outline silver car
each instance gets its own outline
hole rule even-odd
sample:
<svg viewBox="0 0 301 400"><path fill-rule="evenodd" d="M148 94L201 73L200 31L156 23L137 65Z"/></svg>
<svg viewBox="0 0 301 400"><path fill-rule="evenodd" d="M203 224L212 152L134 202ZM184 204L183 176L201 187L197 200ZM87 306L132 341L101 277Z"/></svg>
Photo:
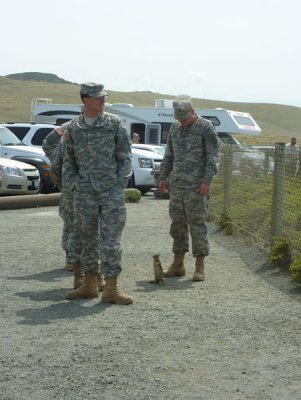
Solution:
<svg viewBox="0 0 301 400"><path fill-rule="evenodd" d="M32 165L10 159L0 157L0 195L17 195L36 194L39 192L40 184L40 176L39 172L36 167L32 166Z"/></svg>

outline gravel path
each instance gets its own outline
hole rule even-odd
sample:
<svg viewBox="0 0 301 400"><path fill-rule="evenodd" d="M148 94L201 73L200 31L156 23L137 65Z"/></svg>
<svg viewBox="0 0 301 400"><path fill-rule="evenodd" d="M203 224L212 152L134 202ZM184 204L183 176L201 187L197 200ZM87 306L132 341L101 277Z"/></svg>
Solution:
<svg viewBox="0 0 301 400"><path fill-rule="evenodd" d="M97 300L64 301L64 292L72 286L72 275L63 269L64 255L60 247L62 222L57 213L57 207L44 207L33 209L1 211L1 264L2 272L0 294L1 301L0 352L0 400L83 399L94 400L186 400L193 399L216 400L268 399L275 400L301 400L300 315L301 289L293 285L286 273L266 268L266 256L256 248L240 244L231 237L226 237L213 226L209 226L210 232L211 254L207 259L207 280L202 283L192 283L193 258L188 254L186 264L188 275L183 278L165 279L161 286L148 283L153 278L152 255L159 251L164 269L171 261L171 240L169 233L168 200L155 200L151 194L143 197L140 204L128 204L128 221L123 237L123 271L118 285L133 296L135 303L131 306L106 305Z"/></svg>

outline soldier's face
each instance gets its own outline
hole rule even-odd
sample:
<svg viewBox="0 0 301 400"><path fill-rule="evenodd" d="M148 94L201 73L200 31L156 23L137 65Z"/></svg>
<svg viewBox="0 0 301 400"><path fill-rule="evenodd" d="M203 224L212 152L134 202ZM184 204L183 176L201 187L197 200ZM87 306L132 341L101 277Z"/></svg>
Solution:
<svg viewBox="0 0 301 400"><path fill-rule="evenodd" d="M187 118L183 120L179 121L181 125L185 127L191 125L193 122L195 118L194 110L192 110L189 114Z"/></svg>
<svg viewBox="0 0 301 400"><path fill-rule="evenodd" d="M105 96L101 96L103 97L89 97L84 100L86 100L84 104L85 104L85 109L87 112L94 113L100 113L103 111L105 103Z"/></svg>

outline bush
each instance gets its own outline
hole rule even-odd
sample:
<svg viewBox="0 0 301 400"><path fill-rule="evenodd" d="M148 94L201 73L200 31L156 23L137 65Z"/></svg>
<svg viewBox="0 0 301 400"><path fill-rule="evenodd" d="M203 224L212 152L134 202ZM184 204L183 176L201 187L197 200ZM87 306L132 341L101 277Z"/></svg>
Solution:
<svg viewBox="0 0 301 400"><path fill-rule="evenodd" d="M137 189L125 189L125 199L126 203L139 203L142 195L140 191Z"/></svg>
<svg viewBox="0 0 301 400"><path fill-rule="evenodd" d="M277 267L289 267L289 266L291 262L291 254L289 241L285 239L280 237L275 237L272 242L271 249L269 257L269 260L272 266Z"/></svg>
<svg viewBox="0 0 301 400"><path fill-rule="evenodd" d="M220 226L223 230L226 236L229 236L233 234L233 224L228 214L222 213L220 216L219 220L217 221L217 225Z"/></svg>
<svg viewBox="0 0 301 400"><path fill-rule="evenodd" d="M289 268L289 272L291 273L292 277L292 278L296 283L301 284L301 255L297 255L299 256L294 257L293 261Z"/></svg>

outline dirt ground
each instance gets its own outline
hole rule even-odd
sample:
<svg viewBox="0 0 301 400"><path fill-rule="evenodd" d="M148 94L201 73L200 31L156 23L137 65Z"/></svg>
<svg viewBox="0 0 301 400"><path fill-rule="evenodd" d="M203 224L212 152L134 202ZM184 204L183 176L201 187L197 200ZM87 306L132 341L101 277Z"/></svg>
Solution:
<svg viewBox="0 0 301 400"><path fill-rule="evenodd" d="M1 315L0 338L0 400L83 399L94 400L187 400L191 399L224 400L259 399L266 400L301 400L300 313L301 289L293 285L286 272L268 269L265 253L250 245L244 245L231 237L225 237L214 225L209 225L211 253L206 260L206 282L192 283L193 259L190 253L186 258L187 277L167 279L160 285L148 283L153 277L152 255L159 251L164 269L168 266L172 258L169 231L168 200L155 200L151 193L142 198L140 204L128 204L128 218L123 237L123 269L118 285L134 297L134 305L122 306L102 304L100 299L72 301L64 300L64 292L72 287L72 274L63 269L64 255L60 245L62 222L55 207L0 211L1 225L1 270L0 311Z"/></svg>

